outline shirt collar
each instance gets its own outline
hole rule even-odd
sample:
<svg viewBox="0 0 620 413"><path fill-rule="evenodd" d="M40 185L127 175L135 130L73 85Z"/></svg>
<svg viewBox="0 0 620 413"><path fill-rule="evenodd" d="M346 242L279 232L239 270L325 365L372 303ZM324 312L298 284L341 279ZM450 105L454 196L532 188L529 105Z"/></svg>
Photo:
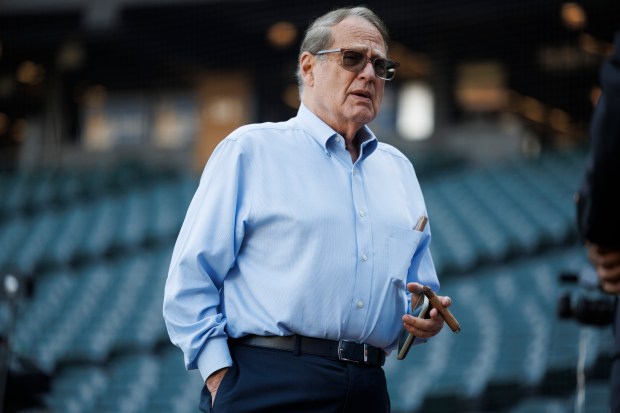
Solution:
<svg viewBox="0 0 620 413"><path fill-rule="evenodd" d="M329 155L328 143L331 138L337 135L337 132L335 131L302 103L301 102L296 119L301 127L315 139ZM361 147L361 152L362 158L366 158L376 149L378 142L376 136L365 124L358 132L358 136L362 142Z"/></svg>

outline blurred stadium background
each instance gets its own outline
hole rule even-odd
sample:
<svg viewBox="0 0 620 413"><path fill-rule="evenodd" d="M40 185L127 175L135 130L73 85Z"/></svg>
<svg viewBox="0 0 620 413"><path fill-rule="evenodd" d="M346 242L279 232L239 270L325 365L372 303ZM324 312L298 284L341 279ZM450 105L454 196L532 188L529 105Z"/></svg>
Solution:
<svg viewBox="0 0 620 413"><path fill-rule="evenodd" d="M201 380L197 372L184 372L181 353L169 343L161 315L161 300L171 249L200 172L213 147L234 128L248 122L283 120L295 115L298 101L294 75L297 50L304 28L315 17L340 4L329 1L298 2L275 0L218 1L202 0L4 0L0 2L0 389L6 412L196 413ZM402 64L396 79L387 85L383 110L372 126L379 136L411 157L421 179L434 231L432 249L442 281L442 292L454 297L453 309L464 329L458 337L446 330L428 344L414 348L406 361L389 360L386 366L394 412L605 412L608 395L607 377L612 338L609 326L592 326L556 316L557 303L566 291L576 295L586 287L560 282L560 274L592 274L575 231L573 199L584 165L590 115L599 93L598 67L611 50L612 33L620 27L620 1L519 0L508 2L490 0L364 1L386 20L394 41L390 55Z"/></svg>

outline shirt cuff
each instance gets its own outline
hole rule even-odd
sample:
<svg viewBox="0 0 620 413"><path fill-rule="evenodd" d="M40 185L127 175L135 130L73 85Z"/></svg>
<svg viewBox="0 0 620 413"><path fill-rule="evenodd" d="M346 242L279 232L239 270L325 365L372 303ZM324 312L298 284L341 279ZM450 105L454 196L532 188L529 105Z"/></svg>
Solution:
<svg viewBox="0 0 620 413"><path fill-rule="evenodd" d="M232 366L232 360L228 346L227 339L226 337L216 337L208 340L205 345L200 354L197 362L198 368L204 381L214 372L223 368Z"/></svg>

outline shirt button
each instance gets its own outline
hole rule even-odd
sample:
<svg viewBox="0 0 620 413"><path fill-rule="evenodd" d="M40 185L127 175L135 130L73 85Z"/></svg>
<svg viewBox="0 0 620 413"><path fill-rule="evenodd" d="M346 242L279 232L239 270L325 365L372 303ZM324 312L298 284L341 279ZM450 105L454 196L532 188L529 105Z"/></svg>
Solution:
<svg viewBox="0 0 620 413"><path fill-rule="evenodd" d="M339 143L340 143L341 140L340 136L337 136L335 139L336 142Z"/></svg>
<svg viewBox="0 0 620 413"><path fill-rule="evenodd" d="M364 210L360 210L359 213L359 214L361 217L365 217L366 214Z"/></svg>
<svg viewBox="0 0 620 413"><path fill-rule="evenodd" d="M365 254L362 255L362 260L365 261L369 260L368 259L368 256Z"/></svg>
<svg viewBox="0 0 620 413"><path fill-rule="evenodd" d="M357 301L356 306L359 308L363 308L364 306L364 302L362 300L358 300L360 301Z"/></svg>

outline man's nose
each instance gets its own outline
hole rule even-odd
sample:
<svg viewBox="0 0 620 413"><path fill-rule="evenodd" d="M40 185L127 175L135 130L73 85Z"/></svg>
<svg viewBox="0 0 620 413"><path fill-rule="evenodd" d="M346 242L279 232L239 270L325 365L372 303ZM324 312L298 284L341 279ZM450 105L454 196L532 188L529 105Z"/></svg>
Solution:
<svg viewBox="0 0 620 413"><path fill-rule="evenodd" d="M363 68L360 72L360 75L362 75L365 77L376 77L376 74L374 68L373 62L369 59L367 59L365 64Z"/></svg>

